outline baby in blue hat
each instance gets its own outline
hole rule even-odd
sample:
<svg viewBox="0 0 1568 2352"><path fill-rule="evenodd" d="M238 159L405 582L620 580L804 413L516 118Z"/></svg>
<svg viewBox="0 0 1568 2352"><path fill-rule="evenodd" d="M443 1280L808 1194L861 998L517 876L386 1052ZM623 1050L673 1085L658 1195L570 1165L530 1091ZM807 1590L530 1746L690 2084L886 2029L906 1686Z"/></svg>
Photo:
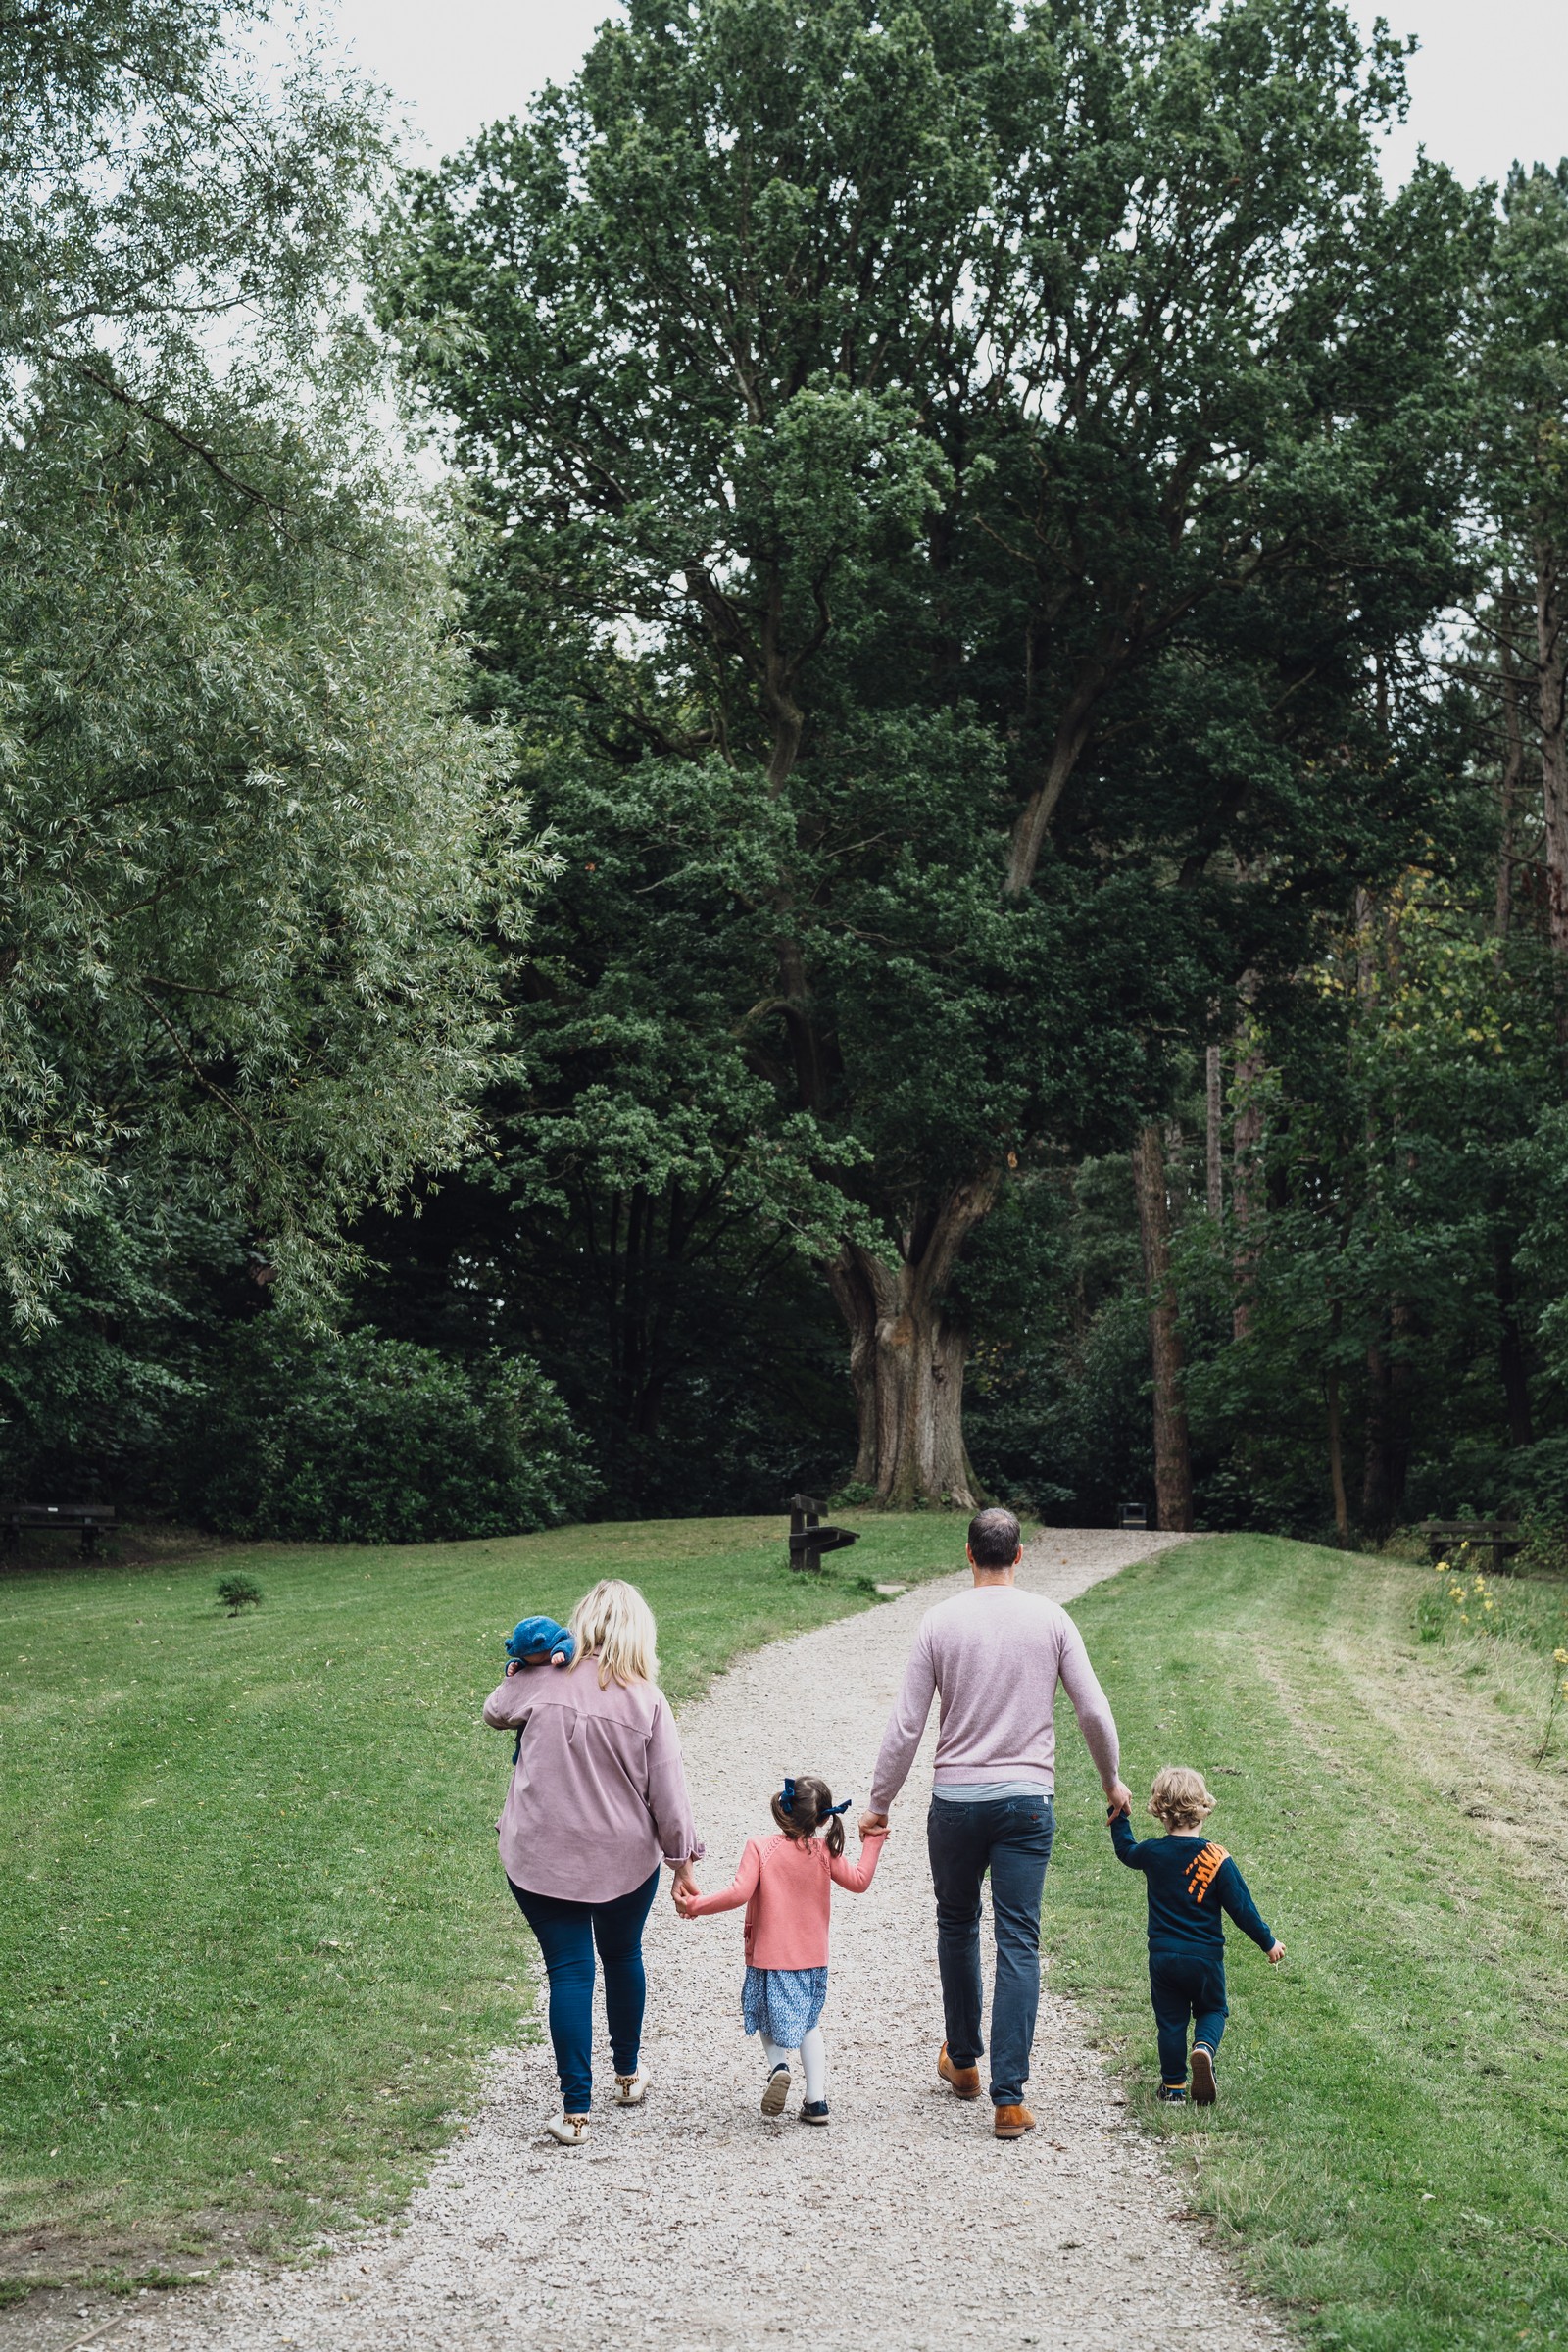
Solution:
<svg viewBox="0 0 1568 2352"><path fill-rule="evenodd" d="M507 1676L543 1663L547 1658L554 1667L564 1668L571 1662L576 1645L569 1632L549 1616L530 1616L519 1621L507 1641L505 1646L509 1662L506 1670Z"/></svg>
<svg viewBox="0 0 1568 2352"><path fill-rule="evenodd" d="M530 1616L519 1621L505 1643L508 1659L506 1677L542 1665L548 1659L553 1667L564 1668L570 1664L576 1646L569 1632L549 1616ZM514 1765L520 1750L521 1733L519 1729L512 1756Z"/></svg>

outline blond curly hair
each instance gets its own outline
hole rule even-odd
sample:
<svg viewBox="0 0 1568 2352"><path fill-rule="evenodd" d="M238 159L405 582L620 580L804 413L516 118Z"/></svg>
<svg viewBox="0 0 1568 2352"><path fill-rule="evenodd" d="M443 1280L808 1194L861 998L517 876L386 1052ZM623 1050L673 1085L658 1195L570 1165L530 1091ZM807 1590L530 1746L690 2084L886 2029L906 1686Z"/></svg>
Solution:
<svg viewBox="0 0 1568 2352"><path fill-rule="evenodd" d="M1152 1785L1149 1806L1149 1813L1162 1822L1169 1833L1200 1827L1217 1802L1207 1788L1201 1774L1189 1768L1165 1767L1157 1774Z"/></svg>

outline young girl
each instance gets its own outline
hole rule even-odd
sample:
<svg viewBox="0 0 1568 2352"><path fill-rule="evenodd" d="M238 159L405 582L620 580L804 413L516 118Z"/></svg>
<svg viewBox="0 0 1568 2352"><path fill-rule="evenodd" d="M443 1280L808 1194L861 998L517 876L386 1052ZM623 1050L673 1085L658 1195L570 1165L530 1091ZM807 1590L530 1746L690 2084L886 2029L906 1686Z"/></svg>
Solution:
<svg viewBox="0 0 1568 2352"><path fill-rule="evenodd" d="M747 1965L741 2005L746 2032L760 2034L768 2071L760 2104L763 2115L777 2117L785 2105L791 2083L790 2057L799 2052L806 2091L799 2117L807 2124L826 2125L830 2117L825 2092L825 2048L819 2023L826 1996L831 1884L858 1893L869 1888L886 1836L885 1830L866 1835L858 1866L846 1863L843 1819L851 1799L837 1805L822 1779L804 1776L785 1780L770 1808L781 1835L748 1841L732 1885L707 1897L675 1891L676 1905L687 1920L746 1905L744 1946Z"/></svg>

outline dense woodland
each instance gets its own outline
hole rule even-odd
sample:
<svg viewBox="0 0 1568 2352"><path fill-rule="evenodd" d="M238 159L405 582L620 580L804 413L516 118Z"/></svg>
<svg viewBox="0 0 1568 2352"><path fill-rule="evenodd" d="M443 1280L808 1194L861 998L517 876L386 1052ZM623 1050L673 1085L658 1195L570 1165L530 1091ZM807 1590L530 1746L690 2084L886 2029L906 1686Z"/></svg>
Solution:
<svg viewBox="0 0 1568 2352"><path fill-rule="evenodd" d="M1066 1524L1144 1500L1162 1522L1376 1540L1426 1511L1508 1508L1568 1524L1568 164L1529 163L1476 190L1430 162L1390 193L1379 146L1404 106L1401 48L1324 0L631 0L575 79L432 170L411 170L326 40L263 73L266 10L197 0L0 1L8 120L0 154L0 777L1 1483L20 1498L104 1494L131 1514L286 1537L487 1533L572 1517L775 1509L794 1487L905 1505L1001 1495Z"/></svg>

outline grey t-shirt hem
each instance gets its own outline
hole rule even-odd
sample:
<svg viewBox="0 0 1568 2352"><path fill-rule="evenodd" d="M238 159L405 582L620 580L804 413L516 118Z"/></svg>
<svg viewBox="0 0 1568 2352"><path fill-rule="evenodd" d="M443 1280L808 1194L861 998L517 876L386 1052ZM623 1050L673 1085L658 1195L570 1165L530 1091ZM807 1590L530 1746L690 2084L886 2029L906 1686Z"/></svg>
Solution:
<svg viewBox="0 0 1568 2352"><path fill-rule="evenodd" d="M956 1782L940 1780L933 1783L932 1796L946 1802L970 1803L1054 1794L1054 1781L1030 1781Z"/></svg>

